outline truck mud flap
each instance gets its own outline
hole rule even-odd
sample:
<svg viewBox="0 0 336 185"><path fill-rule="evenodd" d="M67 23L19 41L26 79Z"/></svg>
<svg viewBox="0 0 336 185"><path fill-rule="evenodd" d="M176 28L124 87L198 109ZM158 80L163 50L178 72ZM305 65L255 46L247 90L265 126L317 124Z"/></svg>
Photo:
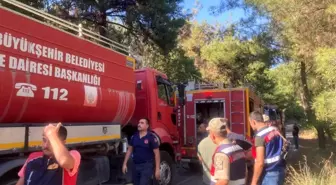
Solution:
<svg viewBox="0 0 336 185"><path fill-rule="evenodd" d="M110 178L110 170L109 161L108 157L104 156L95 156L97 157L84 158L82 159L79 171L77 183L79 185L86 185L101 184L108 181Z"/></svg>

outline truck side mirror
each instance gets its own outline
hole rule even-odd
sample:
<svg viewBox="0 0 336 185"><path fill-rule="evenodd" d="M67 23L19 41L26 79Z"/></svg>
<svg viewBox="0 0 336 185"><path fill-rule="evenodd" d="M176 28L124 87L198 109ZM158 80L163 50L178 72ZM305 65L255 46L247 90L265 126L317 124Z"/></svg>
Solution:
<svg viewBox="0 0 336 185"><path fill-rule="evenodd" d="M185 87L187 87L183 84L178 84L180 85L177 85L179 97L178 100L179 98L179 105L184 105L185 103Z"/></svg>

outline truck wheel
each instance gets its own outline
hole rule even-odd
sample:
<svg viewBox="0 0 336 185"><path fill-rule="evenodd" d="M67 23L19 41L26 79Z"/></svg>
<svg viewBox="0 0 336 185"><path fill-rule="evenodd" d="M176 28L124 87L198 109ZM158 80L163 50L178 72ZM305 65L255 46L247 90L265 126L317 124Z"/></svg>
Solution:
<svg viewBox="0 0 336 185"><path fill-rule="evenodd" d="M171 157L167 152L163 151L161 151L160 154L161 158L160 169L160 175L161 175L159 183L161 185L171 185L173 180L173 161Z"/></svg>

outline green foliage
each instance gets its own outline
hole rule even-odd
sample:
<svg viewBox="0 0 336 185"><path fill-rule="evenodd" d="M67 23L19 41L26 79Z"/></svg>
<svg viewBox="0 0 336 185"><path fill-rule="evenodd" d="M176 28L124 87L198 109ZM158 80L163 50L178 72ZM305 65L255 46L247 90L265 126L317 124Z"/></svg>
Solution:
<svg viewBox="0 0 336 185"><path fill-rule="evenodd" d="M185 56L185 52L181 49L177 48L172 51L166 55L163 55L159 53L151 52L146 56L145 61L145 65L146 67L150 67L158 70L166 74L172 82L177 83L181 82L183 83L196 77L201 77L200 73L195 67L193 59L189 58L190 57Z"/></svg>
<svg viewBox="0 0 336 185"><path fill-rule="evenodd" d="M298 67L296 63L284 63L279 65L275 68L271 69L269 74L270 76L274 81L276 85L274 90L275 95L280 95L276 99L282 98L283 100L279 102L277 102L281 104L280 106L286 107L287 105L286 103L297 100L297 99L294 98L300 93L297 91L299 85L298 85L297 81L299 77L297 73L297 69Z"/></svg>
<svg viewBox="0 0 336 185"><path fill-rule="evenodd" d="M264 60L263 55L269 51L260 44L256 39L250 40L241 40L233 36L227 35L221 40L214 40L209 44L202 48L201 53L202 58L211 64L215 65L217 68L217 78L211 80L222 82L226 85L231 85L234 87L250 84L255 87L258 92L264 92L272 88L272 83L266 74L270 61L268 60Z"/></svg>
<svg viewBox="0 0 336 185"><path fill-rule="evenodd" d="M316 97L315 97L313 106L315 110L317 117L320 121L327 122L336 122L336 91L326 91L322 93L321 93Z"/></svg>
<svg viewBox="0 0 336 185"><path fill-rule="evenodd" d="M288 120L295 120L302 124L305 127L309 125L306 125L306 119L303 107L300 105L299 101L297 101L289 104L285 110L285 115Z"/></svg>
<svg viewBox="0 0 336 185"><path fill-rule="evenodd" d="M270 72L265 63L258 61L255 62L248 65L247 75L246 73L245 78L245 79L248 84L252 84L256 91L266 102L270 102L270 100L268 97L269 94L272 94L275 84L272 78L270 78L269 74Z"/></svg>
<svg viewBox="0 0 336 185"><path fill-rule="evenodd" d="M155 44L166 53L175 48L178 34L180 28L185 24L185 20L186 16L182 13L182 9L180 6L181 0L172 0L168 1L164 0L143 0L141 1L137 1L136 6L128 6L126 12L127 12L125 22L128 27L132 30L134 30L136 35L141 35L144 41L149 40Z"/></svg>
<svg viewBox="0 0 336 185"><path fill-rule="evenodd" d="M216 74L217 75L209 79L216 82L221 82L227 85L237 86L243 83L243 79L240 78L243 71L241 70L236 70L242 66L243 62L239 63L235 60L238 55L242 52L243 48L242 48L239 40L232 37L226 37L222 40L215 40L210 43L201 49L201 55L204 61L211 63L208 65L214 65L217 69Z"/></svg>
<svg viewBox="0 0 336 185"><path fill-rule="evenodd" d="M259 94L263 95L272 90L274 85L267 74L269 67L275 63L276 58L279 53L276 48L270 47L272 37L270 37L266 32L248 39L239 38L235 25L231 25L225 28L221 26L213 26L205 22L201 23L194 22L192 25L190 23L185 26L181 35L180 36L180 44L188 56L195 58L195 65L200 71L204 79L211 82L222 83L226 88L227 86L236 87L252 85Z"/></svg>
<svg viewBox="0 0 336 185"><path fill-rule="evenodd" d="M316 72L320 75L322 80L324 83L326 88L336 89L336 74L335 76L336 68L335 62L336 60L336 49L332 48L321 48L316 51L316 64L317 62L316 68Z"/></svg>
<svg viewBox="0 0 336 185"><path fill-rule="evenodd" d="M112 37L116 34L118 35L118 41L124 43L132 43L132 50L137 53L142 53L142 47L145 45L152 45L159 48L161 53L167 53L175 47L179 29L184 25L186 16L182 12L180 4L183 0L174 0L170 1L160 0L131 0L127 1L123 0L104 0L100 1L92 0L68 0L64 1L60 0L54 0L48 7L50 12L70 21L77 22L82 22L88 25L103 36Z"/></svg>
<svg viewBox="0 0 336 185"><path fill-rule="evenodd" d="M179 43L188 56L193 57L199 57L201 54L201 49L208 44L214 39L218 37L219 33L219 31L216 27L205 22L199 23L195 21L196 22L190 22L185 25L182 30L180 35L179 42Z"/></svg>
<svg viewBox="0 0 336 185"><path fill-rule="evenodd" d="M286 119L291 120L293 119L303 123L305 122L304 110L301 105L299 99L300 92L298 90L299 86L298 81L299 80L298 67L297 63L292 62L290 63L284 63L279 65L275 68L270 70L268 74L275 84L273 91L266 96L266 100L272 104L278 105L281 109L285 110Z"/></svg>

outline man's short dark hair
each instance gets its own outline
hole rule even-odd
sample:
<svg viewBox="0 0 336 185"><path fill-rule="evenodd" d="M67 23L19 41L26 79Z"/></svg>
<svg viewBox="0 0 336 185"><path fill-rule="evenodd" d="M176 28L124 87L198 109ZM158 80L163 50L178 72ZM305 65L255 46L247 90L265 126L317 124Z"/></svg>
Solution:
<svg viewBox="0 0 336 185"><path fill-rule="evenodd" d="M65 140L67 139L67 129L63 126L61 126L58 131L58 135L60 139Z"/></svg>
<svg viewBox="0 0 336 185"><path fill-rule="evenodd" d="M250 113L250 119L254 120L258 122L264 122L262 114L258 111L252 111L254 112Z"/></svg>
<svg viewBox="0 0 336 185"><path fill-rule="evenodd" d="M227 129L226 131L227 125L223 125L223 127L222 125L220 129L219 136L220 136L224 138L227 137Z"/></svg>
<svg viewBox="0 0 336 185"><path fill-rule="evenodd" d="M148 126L150 125L150 122L148 118L143 118L141 119L145 120Z"/></svg>
<svg viewBox="0 0 336 185"><path fill-rule="evenodd" d="M231 128L231 124L230 121L226 118L224 118L224 122L226 123L226 128L230 129Z"/></svg>

